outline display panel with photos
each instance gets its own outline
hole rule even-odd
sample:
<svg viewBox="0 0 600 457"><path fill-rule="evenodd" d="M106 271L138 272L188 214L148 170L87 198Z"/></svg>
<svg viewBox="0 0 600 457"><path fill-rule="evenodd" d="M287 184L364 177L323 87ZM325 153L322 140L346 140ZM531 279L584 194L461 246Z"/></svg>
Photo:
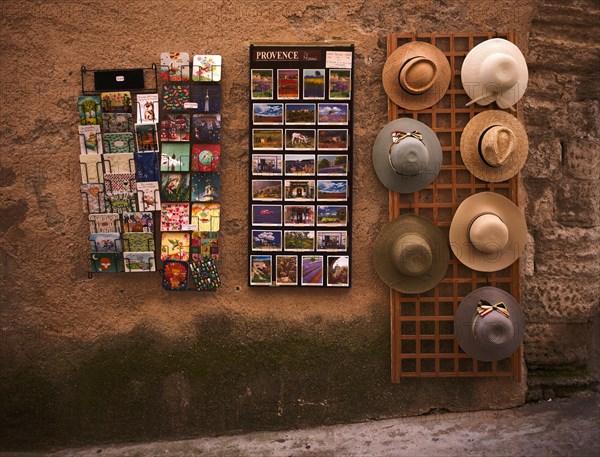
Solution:
<svg viewBox="0 0 600 457"><path fill-rule="evenodd" d="M267 43L250 45L249 118L249 235L248 282L250 286L348 288L351 284L351 230L353 142L353 80L354 46L346 43L319 46L299 44L276 45Z"/></svg>

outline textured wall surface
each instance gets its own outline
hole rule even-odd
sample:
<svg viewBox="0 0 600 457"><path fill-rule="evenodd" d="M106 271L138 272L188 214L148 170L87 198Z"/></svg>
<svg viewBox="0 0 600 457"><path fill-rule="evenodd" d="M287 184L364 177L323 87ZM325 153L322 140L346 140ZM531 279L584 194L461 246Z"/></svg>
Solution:
<svg viewBox="0 0 600 457"><path fill-rule="evenodd" d="M542 375L564 365L584 370L589 361L588 326L599 291L591 280L598 277L598 87L586 67L597 58L597 42L589 28L599 15L593 1L541 8L532 0L525 0L517 8L508 0L458 2L353 0L342 2L309 0L290 1L40 1L2 2L0 48L1 65L0 158L0 254L2 262L0 320L0 447L32 448L101 441L138 440L329 423L425 413L433 409L466 410L509 407L525 401L527 383L488 379L412 379L390 385L389 293L373 272L370 255L375 236L387 218L387 192L376 180L370 159L372 141L386 120L386 100L380 76L385 58L385 36L390 32L516 31L526 56L532 19L534 23L531 42L532 84L526 98L525 117L533 148L523 181L532 241L525 260L523 303L529 320L525 360ZM220 53L224 59L223 104L222 289L216 294L168 293L162 290L158 276L108 275L87 279L87 222L80 205L76 100L80 90L80 65L96 68L148 66L167 50ZM357 45L356 80L353 286L352 290L249 290L246 285L248 42L292 40L352 39ZM567 370L565 383L587 376Z"/></svg>

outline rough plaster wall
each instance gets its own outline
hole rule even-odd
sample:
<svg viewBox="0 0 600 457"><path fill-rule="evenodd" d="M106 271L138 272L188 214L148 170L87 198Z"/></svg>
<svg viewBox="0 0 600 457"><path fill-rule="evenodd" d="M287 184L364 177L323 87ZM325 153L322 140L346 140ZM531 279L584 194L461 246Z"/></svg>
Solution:
<svg viewBox="0 0 600 457"><path fill-rule="evenodd" d="M385 35L390 32L517 31L521 50L528 51L527 36L538 5L532 0L522 2L517 9L512 1L435 2L424 0L398 1L299 1L223 2L101 1L3 1L1 22L0 203L0 253L2 257L0 412L3 447L35 447L77 442L128 440L360 420L371 417L417 414L437 408L460 410L507 407L524 401L525 384L487 379L448 379L406 380L395 386L389 384L389 318L387 289L375 278L369 252L378 230L387 219L387 192L374 177L369 152L377 131L386 121L386 99L379 80L385 57ZM86 220L80 208L76 100L79 90L79 67L148 66L165 50L222 53L224 60L223 202L222 255L223 289L214 295L164 293L157 276L110 275L86 279ZM354 40L357 46L356 78L353 288L349 291L282 290L251 290L246 287L247 100L247 44L253 40L321 40L326 39ZM546 120L571 114L557 98L538 94L554 83L579 116L581 128L597 133L597 103L582 100L570 71L578 71L586 53L573 53L560 75L548 74L544 62L568 58L558 45L555 54L547 54L540 38L533 50L534 71L525 117L535 150L524 178L533 237L523 284L529 325L550 326L568 314L571 322L582 325L590 317L591 272L579 283L565 273L588 270L594 259L580 251L581 236L597 246L597 186L590 183L577 160L584 149L572 135L567 163L556 161L556 142L543 143L543 130L553 126L537 121L532 110L545 109ZM569 358L568 352L547 351L555 342L537 338L537 328L528 332L527 360L540 360L544 352L554 353L558 364ZM589 211L581 217L571 215L568 204L572 195L589 199ZM578 10L567 10L565 23L572 22ZM554 239L566 241L569 250L557 249ZM560 231L545 229L547 222L566 228ZM557 293L564 293L560 308L553 303ZM558 184L564 169L566 184Z"/></svg>

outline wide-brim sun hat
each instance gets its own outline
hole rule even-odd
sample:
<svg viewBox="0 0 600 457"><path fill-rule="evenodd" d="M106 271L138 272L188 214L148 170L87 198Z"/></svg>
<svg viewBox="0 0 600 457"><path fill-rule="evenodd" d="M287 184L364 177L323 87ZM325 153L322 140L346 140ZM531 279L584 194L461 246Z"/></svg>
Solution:
<svg viewBox="0 0 600 457"><path fill-rule="evenodd" d="M473 195L464 200L456 211L452 220L449 233L450 246L454 254L459 261L473 270L485 272L499 271L509 266L517 260L521 254L527 241L527 229L525 219L519 208L510 200L498 194L490 192L482 192Z"/></svg>
<svg viewBox="0 0 600 457"><path fill-rule="evenodd" d="M502 109L512 108L523 96L528 82L528 71L525 59L519 48L508 40L495 38L483 42L473 48L466 56L461 69L461 79L463 88L471 99L467 106L476 103L485 107L494 101Z"/></svg>
<svg viewBox="0 0 600 457"><path fill-rule="evenodd" d="M454 317L454 334L458 344L462 350L470 356L481 361L497 361L507 358L519 348L524 334L525 318L521 307L514 297L505 291L495 287L487 286L475 290L468 294L461 302Z"/></svg>
<svg viewBox="0 0 600 457"><path fill-rule="evenodd" d="M401 193L409 193L417 191L429 185L438 175L442 164L442 149L437 135L425 124L410 118L400 118L389 123L381 129L375 140L373 148L373 163L377 176L384 186L393 191Z"/></svg>
<svg viewBox="0 0 600 457"><path fill-rule="evenodd" d="M387 59L383 69L382 80L385 91L390 99L400 107L410 110L421 110L432 106L442 98L448 89L452 72L448 60L441 50L430 44L422 42L410 42L396 49Z"/></svg>
<svg viewBox="0 0 600 457"><path fill-rule="evenodd" d="M424 217L412 214L405 214L391 221L382 228L375 241L373 253L373 262L378 276L390 287L403 293L412 294L422 293L436 286L445 275L449 264L449 250L447 238L438 227Z"/></svg>
<svg viewBox="0 0 600 457"><path fill-rule="evenodd" d="M481 113L472 118L465 127L460 139L460 151L463 162L469 171L478 178L487 182L499 182L507 180L516 175L526 162L528 155L528 141L527 134L523 125L516 117L506 112L497 110L490 110Z"/></svg>

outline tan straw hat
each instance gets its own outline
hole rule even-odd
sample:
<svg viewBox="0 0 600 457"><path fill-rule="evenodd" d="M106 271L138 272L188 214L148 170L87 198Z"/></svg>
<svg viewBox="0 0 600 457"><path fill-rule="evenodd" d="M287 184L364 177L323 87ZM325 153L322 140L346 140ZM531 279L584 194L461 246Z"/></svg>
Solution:
<svg viewBox="0 0 600 457"><path fill-rule="evenodd" d="M411 118L400 118L389 123L381 129L374 143L372 156L374 168L379 179L390 190L401 193L411 193L419 190L430 184L438 176L442 163L442 149L436 134L426 125Z"/></svg>
<svg viewBox="0 0 600 457"><path fill-rule="evenodd" d="M470 356L480 361L497 361L507 358L517 350L523 340L525 317L518 302L508 293L495 287L486 286L475 290L467 295L461 302L454 317L454 331L455 337L461 349Z"/></svg>
<svg viewBox="0 0 600 457"><path fill-rule="evenodd" d="M528 71L525 59L518 47L505 39L495 38L483 42L473 48L466 56L461 69L461 77L463 88L472 100L466 105L468 106L474 103L485 106L495 101L501 109L512 108L522 97L526 89L528 80Z"/></svg>
<svg viewBox="0 0 600 457"><path fill-rule="evenodd" d="M449 63L443 52L433 45L422 42L412 42L404 45L395 50L388 58L384 66L382 78L384 90L394 103L406 109L413 110L419 110L430 107L439 101L445 94L449 86L451 75L451 71Z"/></svg>
<svg viewBox="0 0 600 457"><path fill-rule="evenodd" d="M407 214L398 217L385 225L377 236L374 247L373 258L376 271L382 281L392 288L404 293L415 294L424 292L434 287L445 276L449 262L449 252L447 239L438 227L426 218L412 214Z"/></svg>
<svg viewBox="0 0 600 457"><path fill-rule="evenodd" d="M527 229L525 219L519 208L510 200L498 194L490 192L481 192L469 197L458 207L451 223L449 235L450 245L454 254L461 263L474 270L485 272L499 271L509 266L520 256L527 241Z"/></svg>
<svg viewBox="0 0 600 457"><path fill-rule="evenodd" d="M489 182L500 182L511 178L516 175L526 162L528 155L528 138L524 127L516 117L508 113L497 110L490 110L479 114L470 120L465 127L460 139L460 148L462 160L469 171L479 179Z"/></svg>

